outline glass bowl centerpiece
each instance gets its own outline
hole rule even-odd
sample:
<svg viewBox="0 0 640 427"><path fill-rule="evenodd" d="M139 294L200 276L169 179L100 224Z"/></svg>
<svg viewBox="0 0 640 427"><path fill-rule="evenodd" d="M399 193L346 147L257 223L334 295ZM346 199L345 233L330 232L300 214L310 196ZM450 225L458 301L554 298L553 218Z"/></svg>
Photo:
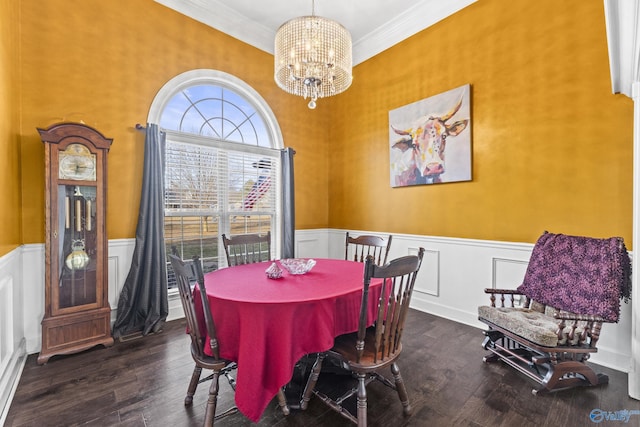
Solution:
<svg viewBox="0 0 640 427"><path fill-rule="evenodd" d="M289 258L285 259L281 259L280 263L290 274L294 275L298 275L305 274L311 270L316 263L316 261L312 259L294 258Z"/></svg>

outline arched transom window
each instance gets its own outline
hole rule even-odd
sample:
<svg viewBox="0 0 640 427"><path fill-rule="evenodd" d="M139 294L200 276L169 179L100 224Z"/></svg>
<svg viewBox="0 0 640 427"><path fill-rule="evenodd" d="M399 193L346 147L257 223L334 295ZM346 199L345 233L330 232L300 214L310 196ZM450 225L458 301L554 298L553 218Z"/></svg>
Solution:
<svg viewBox="0 0 640 427"><path fill-rule="evenodd" d="M198 135L217 140L273 148L272 137L266 128L265 121L254 105L242 96L230 89L222 86L206 84L189 87L181 90L170 99L163 112L160 123L161 128Z"/></svg>

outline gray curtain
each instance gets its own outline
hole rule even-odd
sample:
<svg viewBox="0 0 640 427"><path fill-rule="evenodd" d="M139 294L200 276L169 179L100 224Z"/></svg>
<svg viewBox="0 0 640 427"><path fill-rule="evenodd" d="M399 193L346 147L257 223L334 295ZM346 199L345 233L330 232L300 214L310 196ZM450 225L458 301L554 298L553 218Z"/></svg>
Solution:
<svg viewBox="0 0 640 427"><path fill-rule="evenodd" d="M285 148L281 153L283 195L282 234L282 251L281 258L294 258L295 238L295 205L294 164L293 160L296 151L291 148Z"/></svg>
<svg viewBox="0 0 640 427"><path fill-rule="evenodd" d="M156 124L148 124L146 129L143 178L135 246L130 270L118 300L117 315L113 330L114 339L141 331L143 335L161 330L168 314L167 270L164 237L164 169L165 135Z"/></svg>

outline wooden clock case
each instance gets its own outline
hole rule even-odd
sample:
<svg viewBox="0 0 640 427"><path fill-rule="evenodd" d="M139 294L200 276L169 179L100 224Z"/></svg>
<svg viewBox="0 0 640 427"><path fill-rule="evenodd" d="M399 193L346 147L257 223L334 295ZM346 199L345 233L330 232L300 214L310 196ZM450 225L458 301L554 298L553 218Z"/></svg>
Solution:
<svg viewBox="0 0 640 427"><path fill-rule="evenodd" d="M106 218L107 158L112 139L106 138L96 130L81 123L59 123L38 131L45 146L45 167L46 173L45 196L46 223L45 230L45 313L42 322L42 347L37 362L44 365L52 356L76 353L98 345L113 346L110 323L111 311L108 299L108 284Z"/></svg>

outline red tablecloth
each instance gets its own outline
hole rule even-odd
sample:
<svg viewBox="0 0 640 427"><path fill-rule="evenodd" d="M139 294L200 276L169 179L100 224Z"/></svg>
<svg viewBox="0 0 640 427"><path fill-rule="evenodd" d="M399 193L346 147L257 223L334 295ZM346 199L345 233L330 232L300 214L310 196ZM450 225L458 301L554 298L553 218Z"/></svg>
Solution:
<svg viewBox="0 0 640 427"><path fill-rule="evenodd" d="M357 331L362 289L364 264L351 261L328 259L318 259L313 269L305 275L290 275L285 269L281 279L267 279L265 271L271 262L244 265L219 270L206 274L205 283L208 299L216 325L221 357L238 362L237 380L235 399L238 409L252 421L257 422L268 404L280 388L290 381L296 363L303 355L330 350L337 335ZM380 281L371 284L369 301L375 302L379 296ZM197 294L196 299L197 308L201 313L200 298ZM373 303L368 319L373 319Z"/></svg>

